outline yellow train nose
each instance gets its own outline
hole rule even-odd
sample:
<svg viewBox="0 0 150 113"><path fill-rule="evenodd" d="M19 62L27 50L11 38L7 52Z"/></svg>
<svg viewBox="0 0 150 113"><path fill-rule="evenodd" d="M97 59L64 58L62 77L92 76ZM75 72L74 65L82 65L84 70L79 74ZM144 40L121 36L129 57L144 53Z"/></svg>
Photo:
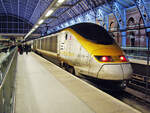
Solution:
<svg viewBox="0 0 150 113"><path fill-rule="evenodd" d="M103 63L125 63L126 62L127 64L128 60L124 55L120 55L122 56L94 56L98 62Z"/></svg>
<svg viewBox="0 0 150 113"><path fill-rule="evenodd" d="M95 55L108 56L116 56L123 55L123 51L118 47L115 45L111 45L107 46L103 46L103 47L92 51L92 54Z"/></svg>
<svg viewBox="0 0 150 113"><path fill-rule="evenodd" d="M101 46L101 49L97 49L92 51L92 55L95 57L98 62L102 63L104 61L100 60L104 57L105 57L110 60L107 61L110 63L112 62L113 63L117 63L128 62L127 58L124 56L124 52L120 49L121 48L116 45L110 45L108 46Z"/></svg>

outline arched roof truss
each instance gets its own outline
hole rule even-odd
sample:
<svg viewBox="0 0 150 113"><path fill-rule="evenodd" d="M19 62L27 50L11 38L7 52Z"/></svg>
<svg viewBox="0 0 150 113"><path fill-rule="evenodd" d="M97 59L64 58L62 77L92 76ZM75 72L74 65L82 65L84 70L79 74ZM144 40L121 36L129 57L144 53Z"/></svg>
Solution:
<svg viewBox="0 0 150 113"><path fill-rule="evenodd" d="M148 0L67 0L56 9L55 10L48 18L47 17L43 23L44 24L40 24L39 29L45 33L46 31L44 30L49 30L46 32L50 33L76 23L88 21L92 22L99 21L101 25L106 25L108 29L110 25L107 25L108 21L108 15L113 14L115 17L121 29L125 29L126 23L126 17L125 15L126 9L133 7L137 7L142 17L145 26L148 27L150 26L150 1ZM17 16L23 18L33 25L33 27L35 27L34 25L42 18L47 10L51 5L52 7L54 2L55 3L59 1L57 0L0 0L0 14L4 14L8 15L9 14Z"/></svg>

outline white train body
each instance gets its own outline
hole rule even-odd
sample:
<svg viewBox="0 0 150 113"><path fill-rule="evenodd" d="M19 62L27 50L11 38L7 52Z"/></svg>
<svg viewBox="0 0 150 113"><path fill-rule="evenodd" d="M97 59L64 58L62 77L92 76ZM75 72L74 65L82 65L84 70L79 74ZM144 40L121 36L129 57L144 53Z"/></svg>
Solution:
<svg viewBox="0 0 150 113"><path fill-rule="evenodd" d="M130 79L132 72L131 64L125 59L123 51L122 51L118 45L114 42L111 44L102 44L94 43L79 34L72 29L71 28L67 28L57 33L49 35L45 37L36 40L34 43L33 49L40 53L41 54L45 54L45 55L54 57L59 60L62 64L66 64L63 66L71 67L75 70L75 74L77 75L82 74L104 80L112 80L121 81ZM99 58L105 58L102 60L107 60L109 57L108 62L103 61L105 62L99 60ZM49 48L51 46L49 45L53 45L54 46L50 48L55 48L55 51ZM54 39L50 40L52 39L50 38L56 38ZM122 60L122 62L120 58L124 59ZM45 45L43 48L44 43ZM45 46L50 46L48 47Z"/></svg>

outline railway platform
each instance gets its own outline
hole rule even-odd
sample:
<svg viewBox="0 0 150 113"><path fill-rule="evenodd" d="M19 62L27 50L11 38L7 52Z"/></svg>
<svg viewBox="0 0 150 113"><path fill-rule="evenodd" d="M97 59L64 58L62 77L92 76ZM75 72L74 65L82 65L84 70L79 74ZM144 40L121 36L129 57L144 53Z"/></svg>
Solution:
<svg viewBox="0 0 150 113"><path fill-rule="evenodd" d="M150 65L149 67L150 61L148 65L148 62L145 60L139 59L129 58L129 62L130 61L132 66L133 72L131 79L128 85L128 87L129 87L135 90L134 95L137 97L142 99L147 102L150 102L150 79L149 75ZM136 92L138 93L135 93ZM145 95L147 96L144 96Z"/></svg>
<svg viewBox="0 0 150 113"><path fill-rule="evenodd" d="M129 58L129 60L131 63L133 69L133 73L136 74L143 76L149 76L150 64L150 60L148 63L147 60L138 59L130 58ZM148 77L148 79L149 79L149 78Z"/></svg>
<svg viewBox="0 0 150 113"><path fill-rule="evenodd" d="M33 53L28 54L30 55L19 55L18 58L17 66L16 83L15 88L16 86L15 95L15 106L14 113L140 113L140 112L133 108L114 98L100 90L92 86L60 68L44 59L37 55Z"/></svg>
<svg viewBox="0 0 150 113"><path fill-rule="evenodd" d="M147 65L147 61L145 60L139 59L129 58L129 60L132 64L133 63L144 65ZM149 63L150 65L150 60Z"/></svg>

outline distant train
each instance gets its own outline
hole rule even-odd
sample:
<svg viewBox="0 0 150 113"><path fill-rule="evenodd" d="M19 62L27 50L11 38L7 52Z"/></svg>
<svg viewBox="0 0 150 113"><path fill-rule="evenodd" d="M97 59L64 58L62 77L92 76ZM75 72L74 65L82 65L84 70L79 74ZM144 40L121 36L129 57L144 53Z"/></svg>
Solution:
<svg viewBox="0 0 150 113"><path fill-rule="evenodd" d="M104 28L96 24L90 23L81 23L74 25L57 32L41 38L34 41L33 44L33 50L43 55L48 57L52 57L59 60L61 66L70 72L75 74L78 75L82 74L104 80L118 81L124 85L125 85L126 80L130 79L132 72L131 64L128 61L124 53L114 40Z"/></svg>

